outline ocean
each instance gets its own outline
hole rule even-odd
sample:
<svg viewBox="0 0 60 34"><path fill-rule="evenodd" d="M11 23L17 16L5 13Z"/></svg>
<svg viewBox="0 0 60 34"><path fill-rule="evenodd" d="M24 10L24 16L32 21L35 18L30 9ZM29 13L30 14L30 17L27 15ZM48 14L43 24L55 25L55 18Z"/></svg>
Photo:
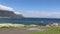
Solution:
<svg viewBox="0 0 60 34"><path fill-rule="evenodd" d="M39 25L44 25L42 26L49 24L56 23L60 23L60 19L54 18L28 18L16 19L10 18L12 19L4 18L0 18L0 23L6 23L19 24L23 24L28 25L32 24Z"/></svg>

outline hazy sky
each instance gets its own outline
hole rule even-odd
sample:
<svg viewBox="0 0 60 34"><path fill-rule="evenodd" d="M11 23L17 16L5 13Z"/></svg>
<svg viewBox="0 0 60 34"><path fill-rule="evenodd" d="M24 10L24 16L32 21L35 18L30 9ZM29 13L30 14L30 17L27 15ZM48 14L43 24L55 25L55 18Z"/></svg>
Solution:
<svg viewBox="0 0 60 34"><path fill-rule="evenodd" d="M28 17L33 17L46 18L60 18L60 0L0 0L0 5L8 6L13 8L14 10L19 11L21 12L23 16Z"/></svg>

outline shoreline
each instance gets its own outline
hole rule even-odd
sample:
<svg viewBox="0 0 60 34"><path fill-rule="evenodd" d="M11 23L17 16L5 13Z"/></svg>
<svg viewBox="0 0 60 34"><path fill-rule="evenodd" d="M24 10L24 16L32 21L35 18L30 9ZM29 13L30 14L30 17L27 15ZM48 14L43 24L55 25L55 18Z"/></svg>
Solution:
<svg viewBox="0 0 60 34"><path fill-rule="evenodd" d="M0 23L0 27L38 27L39 25L32 24L28 25L22 24L18 24L6 23Z"/></svg>
<svg viewBox="0 0 60 34"><path fill-rule="evenodd" d="M4 26L9 27L12 26L10 27L15 27L26 26L23 24L14 24L6 23L2 23L1 22L0 27L4 27Z"/></svg>
<svg viewBox="0 0 60 34"><path fill-rule="evenodd" d="M22 27L20 26L25 27L23 26L28 27L41 27L41 25L30 24L30 25L21 24L17 24L7 23L0 23L0 27L5 27L3 26L7 27L11 27L9 26L14 27ZM54 27L54 26L58 27L60 25L57 23L52 23L54 24L49 24L44 26L45 27ZM42 27L43 27L43 26L42 26Z"/></svg>

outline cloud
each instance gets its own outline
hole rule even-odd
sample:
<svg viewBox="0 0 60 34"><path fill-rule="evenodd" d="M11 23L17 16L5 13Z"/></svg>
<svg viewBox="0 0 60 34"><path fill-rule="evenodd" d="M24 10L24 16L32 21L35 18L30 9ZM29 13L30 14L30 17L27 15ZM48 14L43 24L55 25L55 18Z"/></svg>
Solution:
<svg viewBox="0 0 60 34"><path fill-rule="evenodd" d="M48 11L23 11L19 12L21 11L16 11L12 8L4 5L0 5L0 10L3 10L12 11L16 14L21 14L26 17L33 17L44 18L60 18L60 12L54 11L55 12L50 11L52 12Z"/></svg>
<svg viewBox="0 0 60 34"><path fill-rule="evenodd" d="M0 5L0 10L5 10L10 11L14 11L14 9L10 7L2 5Z"/></svg>
<svg viewBox="0 0 60 34"><path fill-rule="evenodd" d="M14 11L15 14L20 14L22 13L18 11Z"/></svg>
<svg viewBox="0 0 60 34"><path fill-rule="evenodd" d="M11 7L6 6L4 5L0 5L0 10L3 10L12 11L16 14L22 14L20 12L16 11Z"/></svg>
<svg viewBox="0 0 60 34"><path fill-rule="evenodd" d="M55 10L55 12L43 11L26 11L24 12L20 12L26 17L33 17L44 18L60 18L60 12L56 12Z"/></svg>

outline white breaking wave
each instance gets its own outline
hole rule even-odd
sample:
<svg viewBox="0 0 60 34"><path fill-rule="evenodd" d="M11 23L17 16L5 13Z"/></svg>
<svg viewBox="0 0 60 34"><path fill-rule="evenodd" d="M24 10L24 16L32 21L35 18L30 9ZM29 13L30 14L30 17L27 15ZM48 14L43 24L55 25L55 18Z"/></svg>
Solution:
<svg viewBox="0 0 60 34"><path fill-rule="evenodd" d="M23 24L16 24L6 23L2 23L1 22L0 27L4 27L4 26L8 27L13 26L11 27L15 27L26 26Z"/></svg>

